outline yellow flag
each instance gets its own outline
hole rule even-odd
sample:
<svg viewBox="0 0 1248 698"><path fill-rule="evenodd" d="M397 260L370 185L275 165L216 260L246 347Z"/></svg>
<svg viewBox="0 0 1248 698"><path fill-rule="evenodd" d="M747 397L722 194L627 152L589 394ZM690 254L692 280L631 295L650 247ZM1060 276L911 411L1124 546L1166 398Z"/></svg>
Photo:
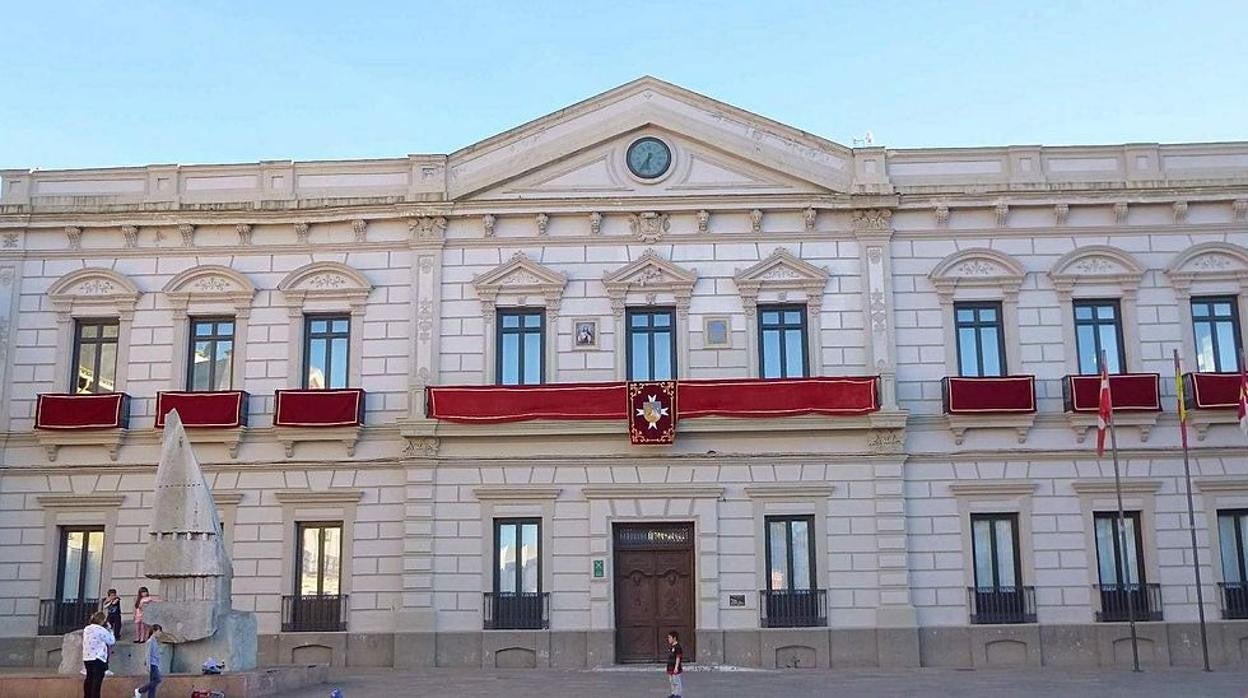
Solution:
<svg viewBox="0 0 1248 698"><path fill-rule="evenodd" d="M1182 375L1176 372L1175 380L1176 382L1176 393L1178 404L1178 414L1180 423L1185 423L1186 419L1186 409L1185 402L1184 381Z"/></svg>

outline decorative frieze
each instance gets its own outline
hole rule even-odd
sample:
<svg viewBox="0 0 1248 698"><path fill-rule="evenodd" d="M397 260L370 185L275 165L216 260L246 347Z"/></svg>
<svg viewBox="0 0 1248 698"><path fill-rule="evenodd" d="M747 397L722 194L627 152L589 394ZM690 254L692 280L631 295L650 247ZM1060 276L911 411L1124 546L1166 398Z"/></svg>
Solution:
<svg viewBox="0 0 1248 698"><path fill-rule="evenodd" d="M996 225L999 227L1006 227L1007 225L1009 212L1009 204L1004 200L999 200L994 207L994 214Z"/></svg>
<svg viewBox="0 0 1248 698"><path fill-rule="evenodd" d="M946 202L938 202L935 207L934 211L935 215L935 219L937 227L942 228L948 227L950 216L950 209Z"/></svg>
<svg viewBox="0 0 1248 698"><path fill-rule="evenodd" d="M709 233L709 229L710 213L706 210L700 210L696 212L697 228L697 232L700 234L704 234Z"/></svg>
<svg viewBox="0 0 1248 698"><path fill-rule="evenodd" d="M448 222L446 218L441 216L422 216L409 218L409 231L417 241L438 241L443 239Z"/></svg>
<svg viewBox="0 0 1248 698"><path fill-rule="evenodd" d="M1125 202L1116 202L1113 207L1115 222L1120 225L1125 224L1127 221L1129 210L1129 205Z"/></svg>
<svg viewBox="0 0 1248 698"><path fill-rule="evenodd" d="M253 242L253 227L251 224L241 223L235 226L239 241L239 245L244 246L251 246Z"/></svg>
<svg viewBox="0 0 1248 698"><path fill-rule="evenodd" d="M1242 222L1248 220L1248 199L1238 199L1232 202L1232 213L1234 221Z"/></svg>
<svg viewBox="0 0 1248 698"><path fill-rule="evenodd" d="M1185 223L1187 219L1189 208L1188 201L1175 201L1172 207L1174 220L1174 223L1179 224Z"/></svg>
<svg viewBox="0 0 1248 698"><path fill-rule="evenodd" d="M1055 224L1060 227L1067 224L1069 217L1069 205L1065 203L1059 203L1054 205L1054 212Z"/></svg>
<svg viewBox="0 0 1248 698"><path fill-rule="evenodd" d="M305 222L295 223L294 228L298 244L303 245L307 245L309 241L310 231L310 225Z"/></svg>
<svg viewBox="0 0 1248 698"><path fill-rule="evenodd" d="M177 226L184 247L190 247L194 246L194 238L196 226L191 224L181 224Z"/></svg>
<svg viewBox="0 0 1248 698"><path fill-rule="evenodd" d="M66 226L64 230L68 241L68 248L71 250L81 250L82 227L73 226Z"/></svg>
<svg viewBox="0 0 1248 698"><path fill-rule="evenodd" d="M535 217L536 230L539 237L544 237L547 235L549 222L549 216L545 213L538 213Z"/></svg>
<svg viewBox="0 0 1248 698"><path fill-rule="evenodd" d="M352 228L354 235L355 242L362 243L367 241L367 237L368 221L364 219L356 219L352 221Z"/></svg>
<svg viewBox="0 0 1248 698"><path fill-rule="evenodd" d="M595 210L588 215L590 230L591 235L596 236L601 234L601 227L603 220L603 215Z"/></svg>
<svg viewBox="0 0 1248 698"><path fill-rule="evenodd" d="M803 212L803 228L806 233L812 233L815 231L818 212L814 207L808 207Z"/></svg>
<svg viewBox="0 0 1248 698"><path fill-rule="evenodd" d="M661 240L664 234L669 230L670 222L669 214L651 211L634 214L630 219L630 227L634 236L640 241L648 243L655 243Z"/></svg>
<svg viewBox="0 0 1248 698"><path fill-rule="evenodd" d="M124 238L124 247L130 249L137 248L138 244L138 236L139 230L137 226L131 225L124 225L120 228Z"/></svg>
<svg viewBox="0 0 1248 698"><path fill-rule="evenodd" d="M495 234L496 217L492 214L487 213L482 216L483 235L487 238L493 238Z"/></svg>
<svg viewBox="0 0 1248 698"><path fill-rule="evenodd" d="M749 215L751 228L751 232L755 234L760 234L762 230L763 212L759 209L752 209Z"/></svg>
<svg viewBox="0 0 1248 698"><path fill-rule="evenodd" d="M892 230L892 210L883 208L879 209L855 209L852 216L852 228L858 232L888 232Z"/></svg>

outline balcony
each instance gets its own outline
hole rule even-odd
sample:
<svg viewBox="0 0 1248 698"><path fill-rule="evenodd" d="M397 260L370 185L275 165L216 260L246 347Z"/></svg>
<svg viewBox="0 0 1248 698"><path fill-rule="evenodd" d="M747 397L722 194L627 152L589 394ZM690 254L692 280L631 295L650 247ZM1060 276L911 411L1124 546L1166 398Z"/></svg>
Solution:
<svg viewBox="0 0 1248 698"><path fill-rule="evenodd" d="M1240 582L1233 583L1225 582L1219 584L1220 598L1222 605L1222 617L1228 620L1235 619L1239 620L1248 619L1248 583Z"/></svg>
<svg viewBox="0 0 1248 698"><path fill-rule="evenodd" d="M361 389L318 389L314 390L276 390L273 425L278 428L277 439L284 444L286 458L292 457L297 444L305 442L332 442L341 443L348 457L353 456L364 420L365 391Z"/></svg>
<svg viewBox="0 0 1248 698"><path fill-rule="evenodd" d="M760 628L770 628L826 627L828 623L826 589L805 589L803 590L760 590Z"/></svg>
<svg viewBox="0 0 1248 698"><path fill-rule="evenodd" d="M238 428L246 425L248 393L244 391L157 391L155 428L164 429L166 415L176 408L184 427L191 429L225 429Z"/></svg>
<svg viewBox="0 0 1248 698"><path fill-rule="evenodd" d="M953 434L956 445L962 445L967 429L1014 429L1020 444L1024 443L1035 420L1036 404L1034 375L994 377L971 377L949 376L942 379L942 399L946 422Z"/></svg>
<svg viewBox="0 0 1248 698"><path fill-rule="evenodd" d="M65 601L48 599L40 600L37 634L42 636L55 635L61 635L81 629L87 625L92 614L100 609L100 599L86 599Z"/></svg>
<svg viewBox="0 0 1248 698"><path fill-rule="evenodd" d="M1160 584L1125 584L1093 585L1100 597L1100 610L1095 613L1096 622L1159 621L1163 619L1162 610Z"/></svg>
<svg viewBox="0 0 1248 698"><path fill-rule="evenodd" d="M282 596L281 632L340 632L347 630L349 607L349 597L345 595L324 595L304 596Z"/></svg>
<svg viewBox="0 0 1248 698"><path fill-rule="evenodd" d="M1116 374L1109 377L1115 425L1121 427L1138 427L1141 442L1147 442L1161 412L1160 395L1160 374L1150 373L1146 374ZM1067 422L1076 435L1077 441L1082 444L1086 439L1088 432L1096 426L1099 407L1100 375L1067 375L1062 380L1063 395Z"/></svg>
<svg viewBox="0 0 1248 698"><path fill-rule="evenodd" d="M1235 409L1238 405L1240 385L1240 376L1236 373L1206 373L1192 372L1184 374L1186 407L1191 410Z"/></svg>
<svg viewBox="0 0 1248 698"><path fill-rule="evenodd" d="M968 587L968 604L970 611L970 623L975 624L992 624L1035 623L1037 619L1035 607L1035 589L1029 585L1017 587Z"/></svg>
<svg viewBox="0 0 1248 698"><path fill-rule="evenodd" d="M537 630L549 628L549 592L515 592L493 593L486 592L484 596L484 609L483 614L485 630Z"/></svg>
<svg viewBox="0 0 1248 698"><path fill-rule="evenodd" d="M109 393L77 394L38 394L34 427L39 430L68 431L115 429L124 429L128 427L130 397L125 393Z"/></svg>

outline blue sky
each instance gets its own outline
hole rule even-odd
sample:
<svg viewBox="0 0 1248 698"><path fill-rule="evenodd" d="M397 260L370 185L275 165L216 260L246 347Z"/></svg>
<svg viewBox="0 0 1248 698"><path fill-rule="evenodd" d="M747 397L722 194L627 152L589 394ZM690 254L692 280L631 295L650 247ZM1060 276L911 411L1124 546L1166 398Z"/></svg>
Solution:
<svg viewBox="0 0 1248 698"><path fill-rule="evenodd" d="M13 2L0 3L0 167L54 168L144 164L381 157L451 151L648 73L847 145L870 129L879 145L902 147L1248 140L1248 2L1043 2L606 2L235 2Z"/></svg>

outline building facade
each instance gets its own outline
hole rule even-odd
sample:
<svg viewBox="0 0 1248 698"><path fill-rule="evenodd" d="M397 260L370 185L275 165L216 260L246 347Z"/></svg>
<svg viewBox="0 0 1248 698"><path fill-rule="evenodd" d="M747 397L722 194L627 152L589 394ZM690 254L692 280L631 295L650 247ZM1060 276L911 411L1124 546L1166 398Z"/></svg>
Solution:
<svg viewBox="0 0 1248 698"><path fill-rule="evenodd" d="M699 661L755 666L866 666L1113 665L1130 659L1125 619L1136 615L1145 664L1190 665L1201 661L1171 352L1178 350L1187 376L1198 546L1214 663L1248 662L1247 440L1234 424L1248 265L1248 144L922 149L848 148L648 77L450 154L363 161L150 167L65 171L0 170L0 432L0 646L5 664L56 664L61 633L111 587L130 600L145 579L142 564L164 411L179 409L214 492L234 566L234 607L258 613L263 661L386 666L587 666L654 659L665 631L680 628ZM623 395L626 380L675 381L675 443L631 445ZM1112 463L1095 455L1096 392L1101 355L1113 376L1127 530L1116 531Z"/></svg>

